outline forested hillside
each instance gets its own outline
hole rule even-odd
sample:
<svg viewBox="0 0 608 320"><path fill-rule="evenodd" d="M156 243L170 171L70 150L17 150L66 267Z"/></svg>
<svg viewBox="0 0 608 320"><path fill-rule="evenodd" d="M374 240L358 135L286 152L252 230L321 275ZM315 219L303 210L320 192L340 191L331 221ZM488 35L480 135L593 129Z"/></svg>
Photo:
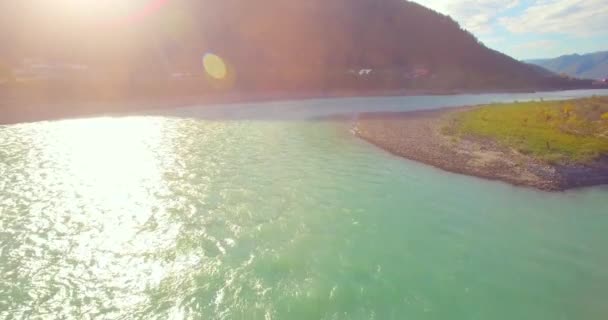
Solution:
<svg viewBox="0 0 608 320"><path fill-rule="evenodd" d="M8 61L16 57L33 56L56 61L74 61L91 66L91 72L111 78L118 74L132 82L161 78L174 73L198 75L203 73L201 58L206 53L212 52L223 58L230 68L232 90L276 90L303 91L346 89L363 91L367 90L412 88L435 89L538 89L586 87L591 83L559 78L539 68L525 64L486 47L452 19L415 3L401 0L321 0L299 1L267 0L187 0L159 1L141 0L140 6L113 19L69 19L56 12L27 10L41 0L5 0L0 6L0 41L11 43L0 52Z"/></svg>

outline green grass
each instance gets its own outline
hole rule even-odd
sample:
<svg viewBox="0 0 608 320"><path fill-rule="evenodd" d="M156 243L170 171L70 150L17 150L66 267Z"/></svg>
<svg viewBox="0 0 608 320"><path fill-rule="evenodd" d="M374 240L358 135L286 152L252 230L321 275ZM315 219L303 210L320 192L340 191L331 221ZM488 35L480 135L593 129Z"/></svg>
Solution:
<svg viewBox="0 0 608 320"><path fill-rule="evenodd" d="M554 102L541 101L520 103L485 105L473 110L455 113L445 131L460 136L469 136L493 139L504 146L513 148L523 153L532 155L551 163L578 163L589 162L604 154L608 154L608 97L594 97L583 99Z"/></svg>

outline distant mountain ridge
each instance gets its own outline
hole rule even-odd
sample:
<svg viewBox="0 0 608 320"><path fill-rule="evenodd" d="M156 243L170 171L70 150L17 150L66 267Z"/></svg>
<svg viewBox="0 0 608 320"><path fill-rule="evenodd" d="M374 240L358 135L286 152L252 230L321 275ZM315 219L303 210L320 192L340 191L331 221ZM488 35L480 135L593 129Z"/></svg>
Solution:
<svg viewBox="0 0 608 320"><path fill-rule="evenodd" d="M563 73L574 77L594 79L604 79L608 78L608 51L603 51L586 54L578 54L566 55L551 59L540 59L526 60L525 62L537 65L559 74Z"/></svg>

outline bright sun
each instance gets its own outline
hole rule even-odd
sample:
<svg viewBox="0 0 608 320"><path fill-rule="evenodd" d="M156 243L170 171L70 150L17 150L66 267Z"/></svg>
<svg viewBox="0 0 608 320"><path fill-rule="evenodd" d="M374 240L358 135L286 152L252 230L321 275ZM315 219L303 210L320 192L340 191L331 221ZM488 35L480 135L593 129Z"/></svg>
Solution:
<svg viewBox="0 0 608 320"><path fill-rule="evenodd" d="M130 8L132 10L135 3L140 1L124 0L123 1L117 0L106 0L102 1L96 0L61 0L53 2L56 9L67 11L69 14L87 15L92 14L96 15L115 14L121 14L128 13Z"/></svg>
<svg viewBox="0 0 608 320"><path fill-rule="evenodd" d="M155 11L165 4L169 0L56 0L50 3L53 11L59 11L73 18L83 19L104 20L113 20L134 17L144 16Z"/></svg>

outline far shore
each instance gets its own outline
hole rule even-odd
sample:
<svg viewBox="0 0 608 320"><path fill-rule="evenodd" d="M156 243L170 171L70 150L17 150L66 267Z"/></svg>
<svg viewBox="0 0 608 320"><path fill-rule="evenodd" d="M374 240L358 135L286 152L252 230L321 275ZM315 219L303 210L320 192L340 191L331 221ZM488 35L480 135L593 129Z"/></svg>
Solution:
<svg viewBox="0 0 608 320"><path fill-rule="evenodd" d="M395 155L427 164L451 172L493 180L500 180L514 185L531 187L548 191L562 191L575 188L608 184L608 158L605 157L593 163L582 165L553 165L510 149L488 140L457 138L442 133L443 125L448 117L454 113L466 111L473 107L461 107L426 111L369 113L360 115L355 124L353 131L355 135Z"/></svg>
<svg viewBox="0 0 608 320"><path fill-rule="evenodd" d="M125 114L146 110L167 109L199 105L247 103L289 100L299 100L323 98L403 96L478 94L525 93L560 91L565 89L546 90L540 91L523 89L501 90L447 90L415 89L365 91L361 92L346 90L303 92L296 93L290 92L240 93L234 92L230 93L202 95L198 94L186 95L150 95L150 97L124 97L126 96L100 98L63 96L61 92L55 93L50 97L42 95L33 95L23 94L16 96L6 89L0 91L0 125L42 121L91 116L99 116L111 114ZM587 88L590 90L603 88ZM569 89L573 90L586 90L584 89Z"/></svg>
<svg viewBox="0 0 608 320"><path fill-rule="evenodd" d="M393 154L431 165L444 170L488 179L504 181L513 184L554 191L589 186L608 184L608 156L591 164L579 165L552 165L487 140L471 139L456 139L441 132L446 117L475 107L459 107L424 111L367 113L359 115L354 126L354 133L359 137ZM296 93L276 93L195 95L144 97L116 97L100 99L69 98L58 93L51 100L41 96L11 96L10 92L0 90L0 121L0 125L94 116L125 115L136 112L195 106L257 102L297 100L324 98L438 95L510 93L534 93L529 90L497 90L483 91L461 90L405 90L361 92L343 91Z"/></svg>

